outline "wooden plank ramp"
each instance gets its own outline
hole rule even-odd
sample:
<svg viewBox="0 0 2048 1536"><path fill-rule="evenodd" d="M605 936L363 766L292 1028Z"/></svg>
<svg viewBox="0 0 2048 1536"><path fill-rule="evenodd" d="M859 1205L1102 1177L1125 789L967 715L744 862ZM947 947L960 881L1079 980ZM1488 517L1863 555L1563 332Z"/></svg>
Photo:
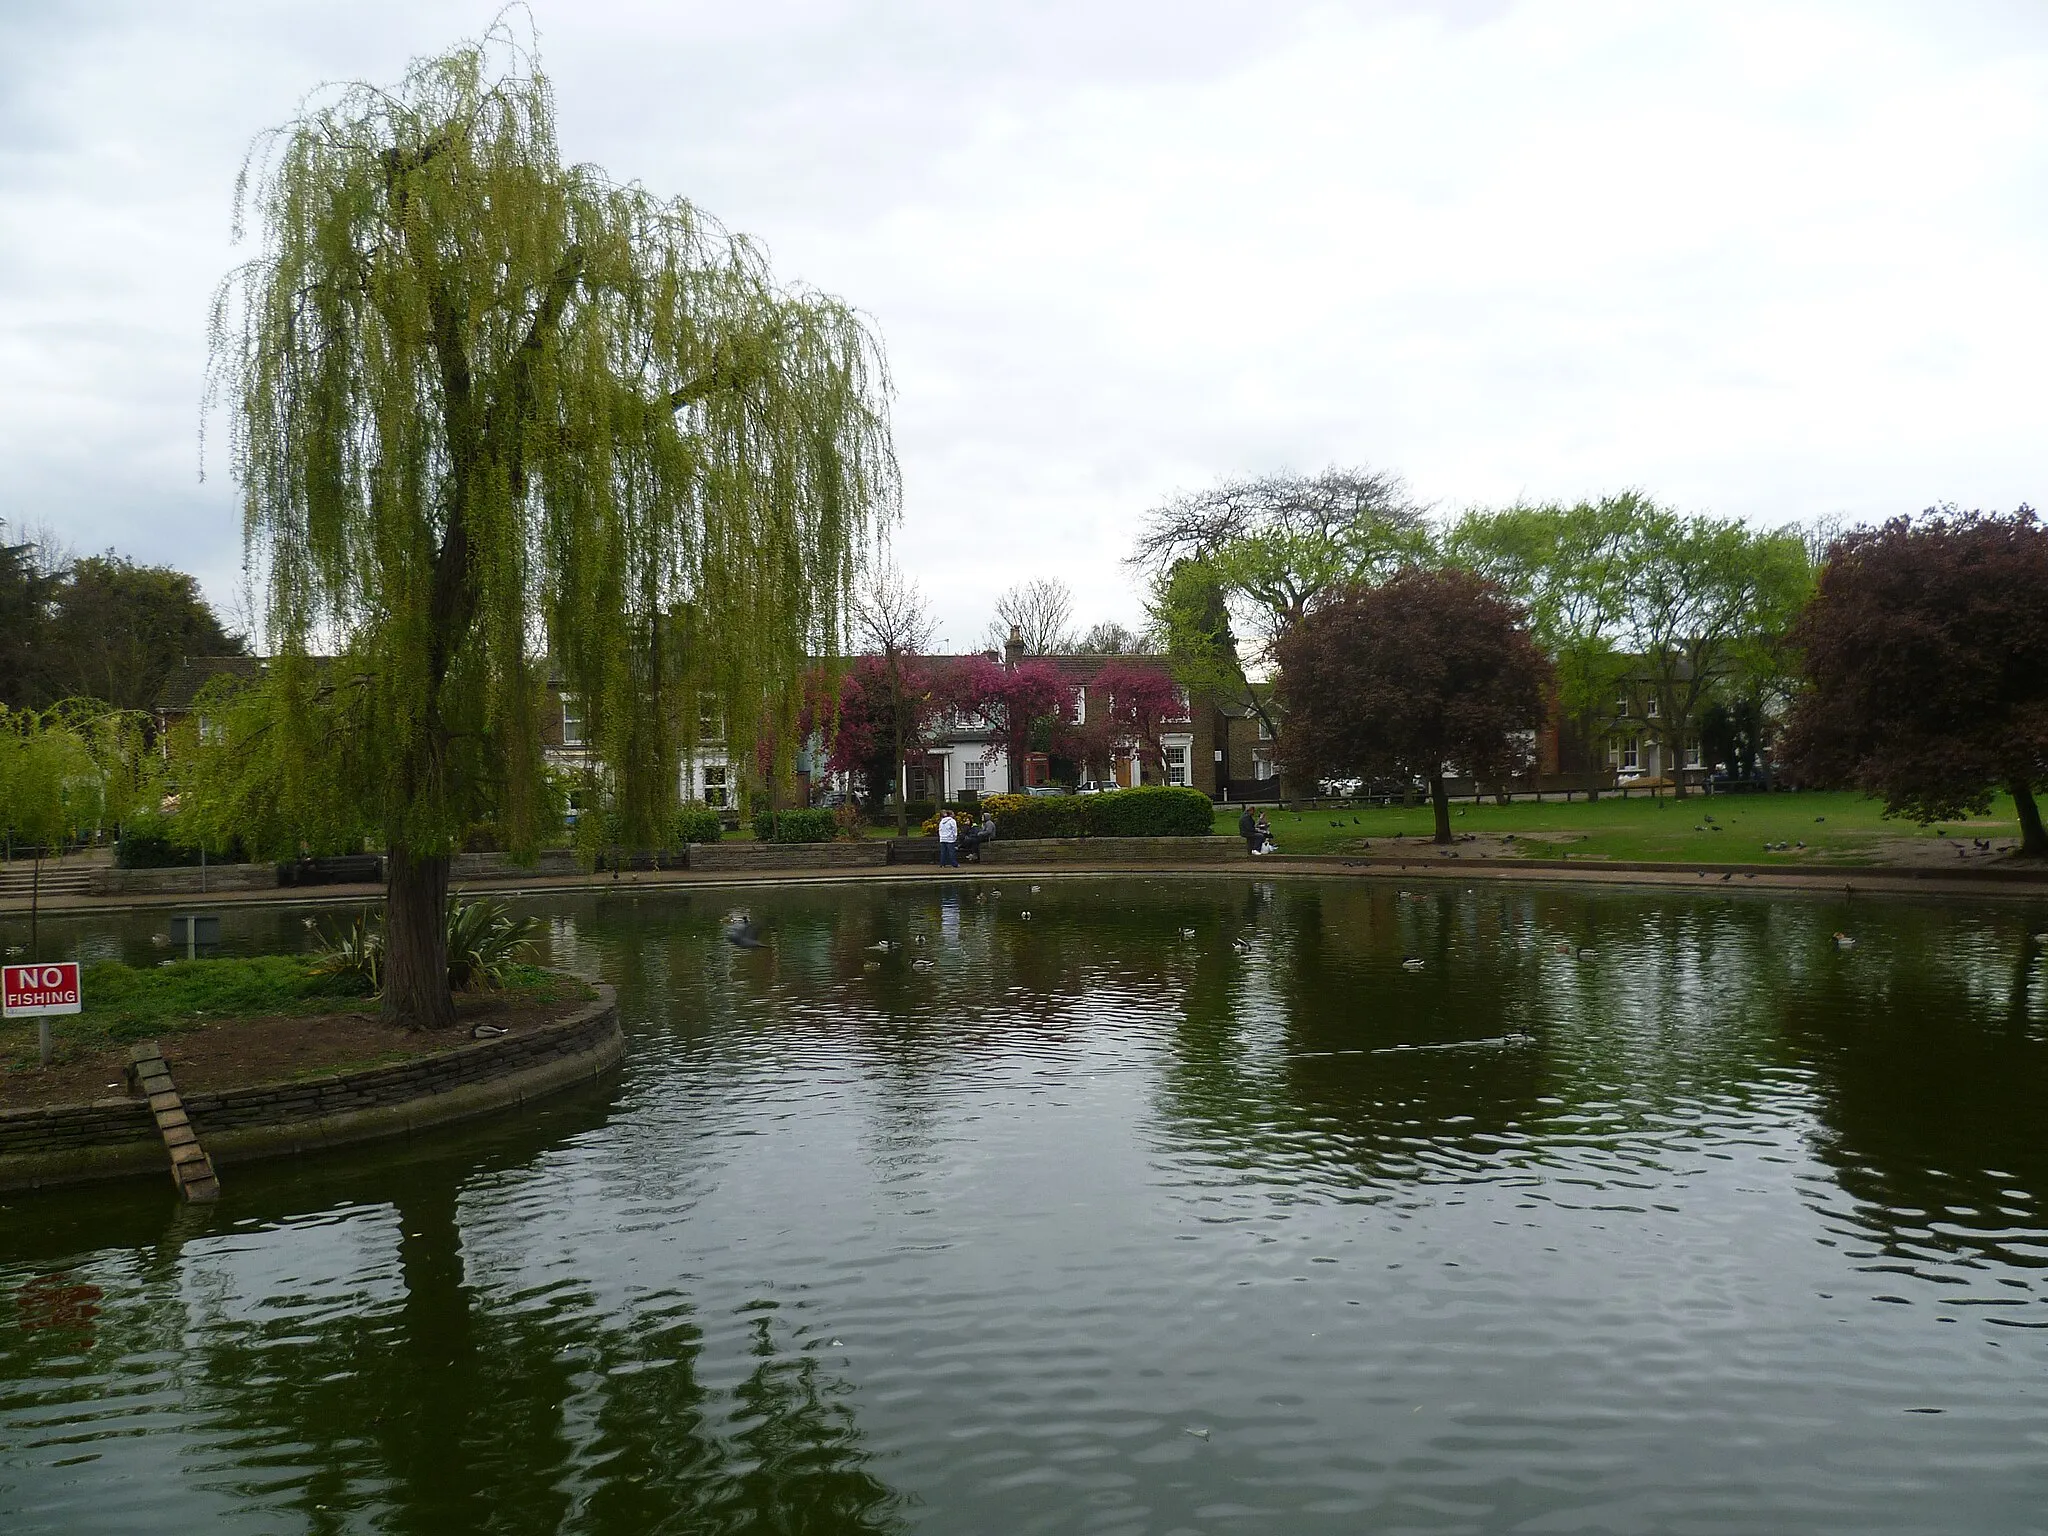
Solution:
<svg viewBox="0 0 2048 1536"><path fill-rule="evenodd" d="M158 1045L144 1042L132 1048L129 1069L130 1083L147 1097L150 1108L169 1155L173 1180L189 1203L209 1202L219 1198L220 1185L210 1158L200 1144Z"/></svg>

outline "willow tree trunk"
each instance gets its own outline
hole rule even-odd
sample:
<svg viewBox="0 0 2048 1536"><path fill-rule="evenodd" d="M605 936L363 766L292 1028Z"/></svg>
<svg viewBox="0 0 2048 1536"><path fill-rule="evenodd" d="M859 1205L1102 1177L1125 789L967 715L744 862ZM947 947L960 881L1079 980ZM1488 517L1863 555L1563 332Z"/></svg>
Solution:
<svg viewBox="0 0 2048 1536"><path fill-rule="evenodd" d="M2048 857L2048 828L2044 828L2043 818L2029 782L2025 780L2015 780L2009 789L2014 800L2021 831L2020 853L2025 856Z"/></svg>
<svg viewBox="0 0 2048 1536"><path fill-rule="evenodd" d="M1449 800L1446 781L1439 771L1429 776L1429 787L1434 813L1435 828L1434 841L1439 844L1449 844L1452 840Z"/></svg>
<svg viewBox="0 0 2048 1536"><path fill-rule="evenodd" d="M415 1029L454 1027L454 1002L448 979L446 915L450 862L449 856L418 857L403 847L393 846L387 855L387 897L382 1012L384 1020Z"/></svg>

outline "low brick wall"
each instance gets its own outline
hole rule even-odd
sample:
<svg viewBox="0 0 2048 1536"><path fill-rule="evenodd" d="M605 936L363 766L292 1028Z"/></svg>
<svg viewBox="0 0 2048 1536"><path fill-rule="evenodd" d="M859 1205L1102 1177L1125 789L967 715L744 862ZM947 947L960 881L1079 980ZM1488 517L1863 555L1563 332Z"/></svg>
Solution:
<svg viewBox="0 0 2048 1536"><path fill-rule="evenodd" d="M1141 864L1155 860L1164 864L1208 864L1245 856L1245 844L1236 838L998 838L981 851L982 864Z"/></svg>
<svg viewBox="0 0 2048 1536"><path fill-rule="evenodd" d="M1242 839L1214 836L1053 838L1049 839L1005 839L1000 836L982 849L982 861L990 865L1129 863L1156 861L1172 863L1227 861L1246 858Z"/></svg>
<svg viewBox="0 0 2048 1536"><path fill-rule="evenodd" d="M450 881L457 885L476 882L569 877L586 873L574 849L544 849L539 851L536 862L529 866L516 864L504 853L457 853L451 861Z"/></svg>
<svg viewBox="0 0 2048 1536"><path fill-rule="evenodd" d="M196 894L276 888L278 884L277 865L268 863L137 869L110 868L94 870L89 891L95 896L161 894Z"/></svg>
<svg viewBox="0 0 2048 1536"><path fill-rule="evenodd" d="M691 845L688 864L691 870L741 871L882 866L888 862L888 845L884 840L871 840L805 844L725 843Z"/></svg>
<svg viewBox="0 0 2048 1536"><path fill-rule="evenodd" d="M412 1133L528 1100L595 1076L618 1060L623 1050L614 991L600 985L598 999L537 1030L463 1045L416 1061L358 1071L184 1096L186 1110L202 1144L218 1165ZM115 1098L86 1104L0 1111L0 1190L28 1188L168 1169L166 1155L145 1101Z"/></svg>

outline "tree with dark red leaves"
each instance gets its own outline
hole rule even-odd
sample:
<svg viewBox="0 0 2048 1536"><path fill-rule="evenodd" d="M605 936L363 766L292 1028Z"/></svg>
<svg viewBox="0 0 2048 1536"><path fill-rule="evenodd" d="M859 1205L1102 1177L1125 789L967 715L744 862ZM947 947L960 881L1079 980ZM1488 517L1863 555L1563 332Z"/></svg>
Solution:
<svg viewBox="0 0 2048 1536"><path fill-rule="evenodd" d="M2015 800L2025 855L2048 856L2048 836L2033 792L2048 780L2048 529L2024 506L2009 516L1943 509L1848 533L1833 543L1815 595L1793 631L1808 687L1799 697L1779 755L1787 768L1815 783L1847 785L1884 799L1887 811L1929 821L1985 811L1996 788L2005 788Z"/></svg>
<svg viewBox="0 0 2048 1536"><path fill-rule="evenodd" d="M951 709L985 724L993 733L1007 761L1008 783L1013 793L1022 789L1024 763L1035 727L1049 723L1056 734L1072 719L1072 690L1051 663L1040 659L1025 659L1012 669L978 654L951 664L941 685Z"/></svg>
<svg viewBox="0 0 2048 1536"><path fill-rule="evenodd" d="M1088 769L1104 778L1113 777L1115 760L1134 755L1163 778L1165 771L1164 734L1187 720L1189 712L1182 689L1167 672L1154 665L1123 659L1106 662L1089 683L1090 703L1086 719L1069 734Z"/></svg>
<svg viewBox="0 0 2048 1536"><path fill-rule="evenodd" d="M838 679L837 709L830 713L829 771L858 776L870 816L879 816L888 795L898 788L904 758L926 749L942 712L931 660L913 655L860 655ZM819 723L825 724L826 711L818 711Z"/></svg>
<svg viewBox="0 0 2048 1536"><path fill-rule="evenodd" d="M1377 588L1351 588L1310 613L1276 644L1279 695L1287 726L1282 748L1288 772L1302 783L1339 775L1422 778L1431 789L1437 843L1452 841L1445 777L1450 764L1477 777L1499 777L1526 765L1533 732L1542 719L1552 666L1530 637L1526 610L1506 597L1498 585L1467 571L1408 569Z"/></svg>

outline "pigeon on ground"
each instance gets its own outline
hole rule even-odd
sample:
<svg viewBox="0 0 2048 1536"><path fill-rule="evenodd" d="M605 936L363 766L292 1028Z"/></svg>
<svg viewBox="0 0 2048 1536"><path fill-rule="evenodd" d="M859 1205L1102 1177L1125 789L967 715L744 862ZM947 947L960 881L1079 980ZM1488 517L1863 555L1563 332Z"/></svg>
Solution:
<svg viewBox="0 0 2048 1536"><path fill-rule="evenodd" d="M750 914L742 912L733 915L733 919L723 931L723 936L727 942L740 949L761 949L766 947L757 924Z"/></svg>

